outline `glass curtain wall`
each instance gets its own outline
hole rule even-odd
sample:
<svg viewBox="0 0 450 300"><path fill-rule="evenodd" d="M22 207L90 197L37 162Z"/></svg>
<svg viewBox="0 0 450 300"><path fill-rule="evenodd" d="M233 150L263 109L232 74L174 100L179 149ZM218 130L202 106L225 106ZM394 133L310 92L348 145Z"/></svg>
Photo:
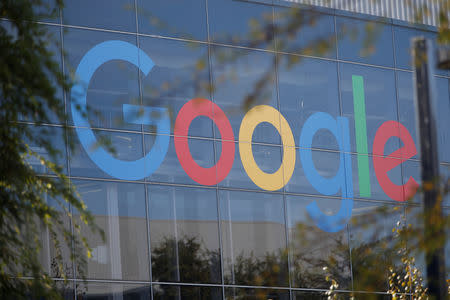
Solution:
<svg viewBox="0 0 450 300"><path fill-rule="evenodd" d="M149 176L136 180L118 179L105 172L92 161L79 141L72 117L68 121L75 146L71 152L60 139L51 139L62 153L60 160L98 224L106 233L106 242L84 231L94 252L86 270L87 282L83 282L77 272L71 272L70 284L65 287L67 299L237 299L325 299L321 292L330 287L325 277L331 274L339 282L343 296L355 290L361 299L371 295L381 299L388 288L388 280L368 281L362 269L372 268L375 273L386 274L387 266L396 261L383 250L393 239L392 229L400 219L408 221L406 206L419 205L419 198L407 204L393 200L380 185L374 170L374 139L380 126L387 121L398 121L406 127L417 145L414 114L412 72L409 41L412 36L423 35L435 39L436 33L429 29L411 27L388 20L382 20L332 11L292 7L280 1L276 4L231 0L96 0L68 0L58 19L45 20L45 25L62 47L55 52L65 73L73 76L84 55L95 46L106 41L122 41L141 49L152 59L154 66L146 76L136 65L119 60L111 60L98 67L87 88L88 119L96 139L108 139L115 151L109 155L124 161L136 161L157 146L159 134L155 125L133 122L123 116L125 105L166 108L170 118L169 145L166 156L159 167ZM349 152L354 201L351 220L338 232L322 231L307 213L309 205L314 202L325 215L337 214L346 195L340 190L327 196L320 192L310 183L299 155L303 148L299 141L302 130L309 117L319 112L349 119L350 148ZM203 185L192 178L181 164L176 148L176 119L185 103L195 98L208 99L223 110L229 120L234 139L227 141L236 152L229 174L213 185ZM274 107L286 120L293 133L294 145L288 146L282 143L283 132L266 122L260 123L252 134L251 147L255 162L264 173L273 174L283 165L285 147L292 147L297 157L292 177L275 191L265 191L249 176L239 151L240 125L248 110L259 105ZM186 138L192 158L202 169L216 168L225 147L221 129L211 118L201 116L193 119ZM450 166L450 123L449 73L435 70L439 148L442 172L448 175ZM315 169L323 178L334 178L341 166L340 144L332 133L322 129L313 137L310 149ZM362 154L358 149L354 93L355 75L363 80L365 108L367 152ZM419 154L386 173L393 184L400 186L412 177L419 181ZM355 226L383 205L391 212L367 227ZM57 135L62 124L36 125L36 134ZM399 137L387 140L382 157L388 156L403 145ZM301 30L290 34L270 28L284 28L290 19L298 18ZM368 176L363 186L359 176L361 161L367 161ZM60 92L70 116L72 100L70 91ZM47 252L42 258L51 270L52 249L44 248ZM43 174L49 174L37 160L32 165ZM369 39L363 34L368 28L374 35ZM450 200L445 200L445 212L450 212ZM67 269L77 270L68 262Z"/></svg>

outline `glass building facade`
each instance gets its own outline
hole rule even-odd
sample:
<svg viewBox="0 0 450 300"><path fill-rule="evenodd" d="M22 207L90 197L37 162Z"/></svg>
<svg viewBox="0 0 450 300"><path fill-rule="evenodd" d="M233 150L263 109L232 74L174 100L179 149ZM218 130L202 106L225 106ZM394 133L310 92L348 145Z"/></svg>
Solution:
<svg viewBox="0 0 450 300"><path fill-rule="evenodd" d="M68 137L76 146L68 150L61 138L62 124L46 124L35 128L37 135L44 127L62 154L60 162L107 237L105 241L83 229L93 250L86 272L87 282L82 281L76 266L67 261L71 284L65 288L67 299L325 299L323 292L331 285L324 278L331 274L339 283L339 289L344 296L353 291L360 300L372 296L386 297L387 279L369 285L363 268L383 273L392 261L373 239L374 230L386 244L393 238L392 229L402 217L408 222L407 206L420 208L419 198L407 203L409 178L420 183L419 154L404 157L398 150L409 143L400 127L406 128L418 150L415 123L413 77L410 50L410 38L420 35L435 39L437 34L432 27L414 26L397 21L340 11L297 6L279 1L252 2L229 0L97 0L67 1L58 18L41 21L58 42L54 51L64 73L82 82L81 66L92 49L112 41L129 48L136 61L131 63L112 50L96 54L101 62L80 92L86 94L88 127L71 118L77 91L61 91L73 134ZM434 74L440 162L442 174L450 174L450 119L449 72L435 69ZM115 152L104 151L112 159L100 162L81 141L91 133L98 140L105 138L111 141ZM163 112L169 126L141 116L130 117L126 113L136 108L154 108L144 112ZM382 205L388 207L388 213L372 227L355 226ZM396 132L379 149L375 141L382 125L392 120ZM292 18L292 6L301 25L298 33L270 29L284 27ZM332 116L332 123L323 122L306 143L313 117ZM43 263L51 273L54 250L44 247ZM375 170L383 159L399 161L384 173ZM264 112L247 115L253 109L265 106L277 110L272 119ZM337 120L347 120L347 131L332 131L340 124ZM143 54L149 57L154 66L145 72ZM192 99L204 99L204 105L186 107ZM161 158L158 163L139 160L153 155ZM132 177L135 167L145 170L139 178ZM37 170L48 175L38 161L31 161ZM450 199L443 203L446 214L450 213ZM110 166L117 161L125 162L122 169ZM314 218L313 205L322 215ZM386 187L386 180L398 188ZM327 220L339 215L341 220Z"/></svg>

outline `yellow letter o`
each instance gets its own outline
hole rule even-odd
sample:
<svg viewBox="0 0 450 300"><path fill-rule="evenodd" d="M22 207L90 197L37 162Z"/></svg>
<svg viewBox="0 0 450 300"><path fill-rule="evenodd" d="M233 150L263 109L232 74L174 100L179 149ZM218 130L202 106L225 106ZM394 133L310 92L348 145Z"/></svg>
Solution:
<svg viewBox="0 0 450 300"><path fill-rule="evenodd" d="M239 134L239 147L240 157L245 170L248 175L255 184L264 190L273 191L281 189L290 179L294 171L296 156L295 145L293 135L290 127L288 123L278 110L270 106L264 105L259 105L248 111L244 117L241 124ZM273 125L277 130L281 136L283 148L283 160L279 169L273 173L265 173L259 168L254 158L252 150L252 136L256 126L263 122L267 122Z"/></svg>

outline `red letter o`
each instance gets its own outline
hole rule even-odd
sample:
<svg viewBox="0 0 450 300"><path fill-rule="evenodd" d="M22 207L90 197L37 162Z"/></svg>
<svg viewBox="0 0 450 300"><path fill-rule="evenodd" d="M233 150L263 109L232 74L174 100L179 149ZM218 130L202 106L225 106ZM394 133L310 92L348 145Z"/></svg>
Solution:
<svg viewBox="0 0 450 300"><path fill-rule="evenodd" d="M234 134L230 122L221 108L209 100L205 99L192 99L181 108L176 119L174 131L175 136L174 139L175 149L181 165L190 178L199 183L205 185L215 185L224 179L228 174L231 169L234 159L235 151ZM216 165L209 168L203 168L196 163L191 155L188 143L188 133L191 122L198 116L206 116L213 120L220 132L222 140L222 153L220 158Z"/></svg>

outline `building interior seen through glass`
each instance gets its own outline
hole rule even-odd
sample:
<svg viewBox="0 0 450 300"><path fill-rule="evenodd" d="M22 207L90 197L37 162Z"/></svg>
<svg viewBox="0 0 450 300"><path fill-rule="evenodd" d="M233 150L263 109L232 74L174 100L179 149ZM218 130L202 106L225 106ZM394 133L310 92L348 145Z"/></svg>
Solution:
<svg viewBox="0 0 450 300"><path fill-rule="evenodd" d="M409 39L422 34L435 42L437 33L434 27L413 25L391 19L298 5L285 1L193 0L68 0L58 18L43 21L55 40L55 54L65 73L85 83L85 103L90 109L82 126L72 109L78 96L72 91L60 91L70 120L72 150L59 138L63 123L32 125L37 134L48 134L61 154L58 160L106 236L105 241L81 225L92 249L83 281L77 269L68 259L69 281L61 284L65 299L326 299L331 277L337 282L340 295L347 298L353 292L356 299L387 299L389 266L401 265L401 258L389 248L396 242L393 230L400 223L407 224L420 209L420 197L411 193L412 183L420 186L420 152L415 119L413 74ZM440 174L450 175L450 118L449 71L433 69ZM42 263L56 280L61 280L51 264L56 254L48 244L48 234L44 229ZM87 137L109 140L114 151L102 150L103 157L86 145ZM83 66L91 55L101 60L87 80L83 75ZM298 17L299 29L293 32L269 29L282 27ZM380 171L383 159L394 161L395 168ZM36 160L30 163L42 174L52 174ZM136 108L142 108L151 117L129 116ZM397 150L410 147L416 150L406 158ZM444 214L450 214L450 198L443 200ZM418 268L425 273L424 257L417 259ZM446 275L450 276L450 263L447 258ZM382 142L383 131L391 136Z"/></svg>

